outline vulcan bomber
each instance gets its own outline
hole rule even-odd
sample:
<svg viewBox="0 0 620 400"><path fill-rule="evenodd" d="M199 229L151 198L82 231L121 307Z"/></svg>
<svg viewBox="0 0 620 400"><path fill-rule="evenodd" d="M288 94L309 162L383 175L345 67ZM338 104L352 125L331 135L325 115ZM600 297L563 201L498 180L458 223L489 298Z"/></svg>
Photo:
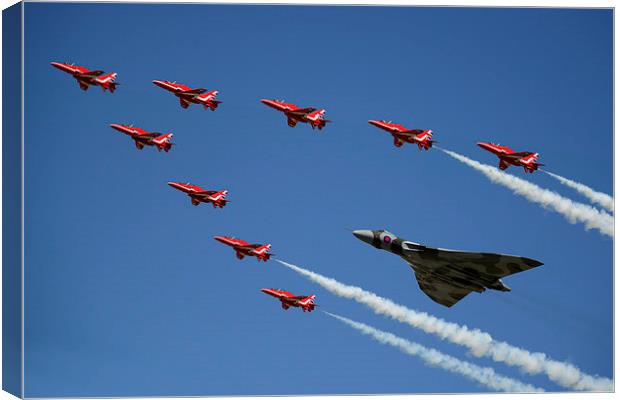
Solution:
<svg viewBox="0 0 620 400"><path fill-rule="evenodd" d="M359 239L379 249L385 250L400 256L410 265L414 272L421 290L434 301L447 307L451 307L473 291L481 293L488 289L503 291L511 291L500 279L507 276L541 266L542 262L524 257L491 253L467 252L431 247L405 240L385 230L356 230L352 233Z"/></svg>

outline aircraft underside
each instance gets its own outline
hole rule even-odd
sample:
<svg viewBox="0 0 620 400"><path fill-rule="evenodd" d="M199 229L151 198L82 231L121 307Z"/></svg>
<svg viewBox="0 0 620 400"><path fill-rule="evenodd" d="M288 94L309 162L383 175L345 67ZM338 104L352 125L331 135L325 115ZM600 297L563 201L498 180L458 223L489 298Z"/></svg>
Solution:
<svg viewBox="0 0 620 400"><path fill-rule="evenodd" d="M421 290L433 300L448 307L452 306L473 291L481 293L488 289L503 291L511 291L501 280L501 277L527 269L532 267L527 265L528 260L515 257L481 253L465 255L461 253L458 257L460 261L453 261L446 258L442 259L432 252L413 252L402 256L408 263L413 270Z"/></svg>

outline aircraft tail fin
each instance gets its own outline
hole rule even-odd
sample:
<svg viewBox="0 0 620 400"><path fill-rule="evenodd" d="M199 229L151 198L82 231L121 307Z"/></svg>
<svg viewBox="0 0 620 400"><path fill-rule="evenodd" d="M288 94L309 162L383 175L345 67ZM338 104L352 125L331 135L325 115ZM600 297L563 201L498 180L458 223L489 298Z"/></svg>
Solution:
<svg viewBox="0 0 620 400"><path fill-rule="evenodd" d="M167 152L171 149L174 144L171 141L173 136L172 132L167 134L163 134L153 139L153 141L156 145L159 151L163 150Z"/></svg>
<svg viewBox="0 0 620 400"><path fill-rule="evenodd" d="M326 120L325 117L326 110L325 109L322 109L314 111L306 115L306 119L309 120L310 124L311 124L312 128L318 127L319 130L326 126L326 124L331 122L330 120Z"/></svg>
<svg viewBox="0 0 620 400"><path fill-rule="evenodd" d="M217 108L221 101L216 100L216 98L219 92L217 90L213 90L202 94L196 97L196 99L202 103L204 105L205 109L211 109L213 112Z"/></svg>
<svg viewBox="0 0 620 400"><path fill-rule="evenodd" d="M115 81L118 74L114 72L99 76L96 79L97 83L101 86L104 91L109 89L112 93L115 91L118 85Z"/></svg>
<svg viewBox="0 0 620 400"><path fill-rule="evenodd" d="M325 116L326 110L324 109L319 109L321 110L316 110L307 114L306 118L311 121L316 121L314 122L321 121L325 121Z"/></svg>
<svg viewBox="0 0 620 400"><path fill-rule="evenodd" d="M103 84L107 84L115 81L116 78L118 74L114 72L99 76L95 79L100 83Z"/></svg>
<svg viewBox="0 0 620 400"><path fill-rule="evenodd" d="M216 98L219 93L217 90L213 90L205 93L200 94L200 95L196 97L201 100L212 100Z"/></svg>
<svg viewBox="0 0 620 400"><path fill-rule="evenodd" d="M217 208L217 207L222 208L230 201L226 199L227 193L228 195L228 190L223 190L214 193L210 196L213 206Z"/></svg>
<svg viewBox="0 0 620 400"><path fill-rule="evenodd" d="M313 293L313 295L308 296L299 302L303 308L305 312L306 310L310 312L316 307L316 304L314 304L314 301L316 297Z"/></svg>
<svg viewBox="0 0 620 400"><path fill-rule="evenodd" d="M275 254L269 253L270 247L271 249L271 244L266 244L255 248L254 252L259 261L267 261Z"/></svg>

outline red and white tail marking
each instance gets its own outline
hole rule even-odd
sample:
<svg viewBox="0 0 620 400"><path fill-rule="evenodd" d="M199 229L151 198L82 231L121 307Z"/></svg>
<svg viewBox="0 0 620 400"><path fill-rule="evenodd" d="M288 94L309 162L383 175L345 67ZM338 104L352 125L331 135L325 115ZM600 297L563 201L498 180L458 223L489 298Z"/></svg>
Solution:
<svg viewBox="0 0 620 400"><path fill-rule="evenodd" d="M209 197L210 200L215 201L224 200L226 197L228 193L227 189L222 191L218 192Z"/></svg>
<svg viewBox="0 0 620 400"><path fill-rule="evenodd" d="M433 136L432 130L427 130L422 134L421 138L422 140L431 139Z"/></svg>
<svg viewBox="0 0 620 400"><path fill-rule="evenodd" d="M262 255L266 253L270 250L271 246L271 244L266 244L254 250L255 253L259 255Z"/></svg>
<svg viewBox="0 0 620 400"><path fill-rule="evenodd" d="M325 109L321 109L310 113L306 116L307 119L311 121L316 122L320 120L324 120L324 118L326 111Z"/></svg>
<svg viewBox="0 0 620 400"><path fill-rule="evenodd" d="M522 162L526 164L530 164L534 163L538 160L539 156L539 153L535 153L533 154L532 154L523 158L522 157Z"/></svg>
<svg viewBox="0 0 620 400"><path fill-rule="evenodd" d="M537 164L536 163L537 160L538 162L538 157L540 157L540 154L536 153L524 157L520 160L522 164L527 165Z"/></svg>
<svg viewBox="0 0 620 400"><path fill-rule="evenodd" d="M226 205L228 201L226 199L228 192L227 190L223 190L213 194L207 198L211 201L214 208L222 208Z"/></svg>
<svg viewBox="0 0 620 400"><path fill-rule="evenodd" d="M213 91L211 91L198 96L197 95L197 99L204 102L204 101L215 100L219 92L216 90Z"/></svg>
<svg viewBox="0 0 620 400"><path fill-rule="evenodd" d="M166 143L170 143L171 140L173 136L172 132L168 134L165 134L157 137L153 139L153 143L154 142L159 145Z"/></svg>
<svg viewBox="0 0 620 400"><path fill-rule="evenodd" d="M114 82L117 76L117 73L113 72L105 75L100 76L96 78L96 81L101 84L108 84Z"/></svg>
<svg viewBox="0 0 620 400"><path fill-rule="evenodd" d="M315 297L315 295L311 295L300 301L299 303L305 313L306 311L310 312L313 311L315 307L314 301Z"/></svg>
<svg viewBox="0 0 620 400"><path fill-rule="evenodd" d="M314 300L316 296L314 295L310 295L312 296L309 296L300 301L300 304L304 306L311 305L309 304L314 304Z"/></svg>

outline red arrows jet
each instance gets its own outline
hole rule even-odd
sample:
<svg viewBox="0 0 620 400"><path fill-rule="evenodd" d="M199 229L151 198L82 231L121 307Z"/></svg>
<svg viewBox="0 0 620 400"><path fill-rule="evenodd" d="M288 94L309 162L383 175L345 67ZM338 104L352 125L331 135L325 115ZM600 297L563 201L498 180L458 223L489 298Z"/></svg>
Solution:
<svg viewBox="0 0 620 400"><path fill-rule="evenodd" d="M315 295L305 296L295 296L293 293L279 289L265 288L261 290L262 292L277 298L281 301L281 306L285 311L291 307L300 307L305 313L306 311L310 312L314 310L316 306L314 303Z"/></svg>
<svg viewBox="0 0 620 400"><path fill-rule="evenodd" d="M89 88L90 85L101 86L103 91L110 90L110 92L114 92L118 84L114 82L118 74L114 72L106 74L100 70L94 70L92 71L84 67L67 63L51 62L51 65L59 69L72 75L77 81L81 89L85 91Z"/></svg>
<svg viewBox="0 0 620 400"><path fill-rule="evenodd" d="M173 144L171 140L174 134L170 133L164 134L156 132L148 132L142 128L134 127L133 125L115 124L111 124L110 126L115 129L130 136L134 140L136 148L140 150L144 148L144 146L156 146L159 151L163 150L167 152L172 148Z"/></svg>
<svg viewBox="0 0 620 400"><path fill-rule="evenodd" d="M508 147L490 143L480 142L476 145L498 156L500 160L498 168L502 170L507 169L510 165L523 167L526 173L532 173L537 170L539 166L544 166L544 164L536 163L539 157L539 153L527 152L516 152Z"/></svg>
<svg viewBox="0 0 620 400"><path fill-rule="evenodd" d="M205 109L215 110L221 102L216 100L215 100L219 92L215 90L211 91L201 88L193 89L185 85L163 80L153 80L154 84L171 92L176 95L179 99L181 107L185 109L188 108L191 103L203 105Z"/></svg>
<svg viewBox="0 0 620 400"><path fill-rule="evenodd" d="M184 192L190 197L192 204L196 206L203 202L212 204L214 208L223 208L230 201L225 199L229 191L225 190L219 191L206 190L198 186L188 183L168 182L168 185L174 188Z"/></svg>
<svg viewBox="0 0 620 400"><path fill-rule="evenodd" d="M300 108L294 104L288 103L281 100L272 100L264 99L260 101L266 105L284 113L286 115L288 124L291 127L295 127L298 122L309 123L313 129L317 128L320 130L324 128L330 121L324 119L326 109L318 109L310 107L306 108Z"/></svg>
<svg viewBox="0 0 620 400"><path fill-rule="evenodd" d="M257 258L260 263L261 260L267 262L272 255L268 252L271 248L271 244L251 244L243 240L231 237L221 236L215 236L214 239L220 242L232 247L236 252L236 257L241 260L246 256L253 256Z"/></svg>
<svg viewBox="0 0 620 400"><path fill-rule="evenodd" d="M432 130L408 129L400 124L392 123L391 121L377 120L369 120L368 123L382 129L392 134L394 141L394 145L397 147L401 147L405 143L417 144L420 150L423 149L428 150L436 141L431 140L433 136Z"/></svg>

